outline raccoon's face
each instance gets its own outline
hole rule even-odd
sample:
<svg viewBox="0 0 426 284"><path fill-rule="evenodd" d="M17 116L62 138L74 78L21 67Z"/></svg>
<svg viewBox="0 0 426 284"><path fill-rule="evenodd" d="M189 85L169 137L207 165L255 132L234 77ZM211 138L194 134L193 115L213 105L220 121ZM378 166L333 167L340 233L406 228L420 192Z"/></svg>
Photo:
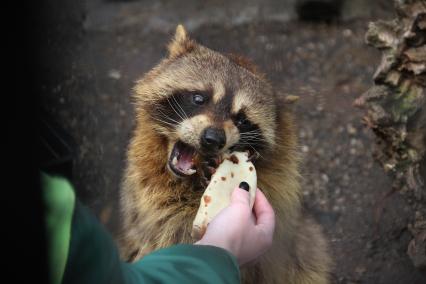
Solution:
<svg viewBox="0 0 426 284"><path fill-rule="evenodd" d="M252 154L262 155L265 151L271 150L277 141L275 135L277 120L275 98L270 86L261 76L253 73L250 66L242 64L241 61L229 58L195 43L186 36L186 32L179 25L174 41L169 45L170 56L161 63L144 77L136 87L136 95L138 100L142 102L142 106L149 115L155 130L168 139L168 168L175 176L184 177L194 175L199 171L199 164L208 163L225 151L232 150L248 151Z"/></svg>

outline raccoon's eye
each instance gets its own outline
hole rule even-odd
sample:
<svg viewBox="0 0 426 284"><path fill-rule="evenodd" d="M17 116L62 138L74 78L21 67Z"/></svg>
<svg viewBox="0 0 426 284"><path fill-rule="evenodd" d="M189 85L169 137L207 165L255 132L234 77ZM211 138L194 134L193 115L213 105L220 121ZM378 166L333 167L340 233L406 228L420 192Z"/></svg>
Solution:
<svg viewBox="0 0 426 284"><path fill-rule="evenodd" d="M244 114L241 113L236 116L234 122L235 120L235 125L240 129L245 130L245 129L250 127L251 125L251 123Z"/></svg>
<svg viewBox="0 0 426 284"><path fill-rule="evenodd" d="M192 95L192 103L196 105L202 105L206 102L206 98L202 95L197 93Z"/></svg>
<svg viewBox="0 0 426 284"><path fill-rule="evenodd" d="M237 127L245 127L250 125L250 121L249 120L245 118L240 118L242 119L237 120L236 125L237 123Z"/></svg>

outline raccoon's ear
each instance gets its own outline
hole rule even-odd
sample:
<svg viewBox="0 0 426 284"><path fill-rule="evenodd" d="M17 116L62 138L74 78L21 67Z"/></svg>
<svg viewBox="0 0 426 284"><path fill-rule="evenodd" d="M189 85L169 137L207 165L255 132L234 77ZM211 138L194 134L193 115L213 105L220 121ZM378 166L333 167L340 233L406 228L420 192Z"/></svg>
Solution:
<svg viewBox="0 0 426 284"><path fill-rule="evenodd" d="M225 55L234 63L247 70L253 74L257 76L262 79L266 79L266 75L262 73L254 63L249 59L243 56L231 53L229 53Z"/></svg>
<svg viewBox="0 0 426 284"><path fill-rule="evenodd" d="M195 41L191 40L187 34L187 32L183 26L179 24L176 29L176 31L174 37L168 46L169 58L176 58L192 51L196 46L196 45Z"/></svg>
<svg viewBox="0 0 426 284"><path fill-rule="evenodd" d="M299 96L297 96L285 93L279 93L277 101L278 109L281 110L285 109L295 111L295 108L299 99Z"/></svg>
<svg viewBox="0 0 426 284"><path fill-rule="evenodd" d="M249 59L243 56L237 54L231 53L227 54L226 55L231 61L240 66L255 74L259 73L257 66Z"/></svg>

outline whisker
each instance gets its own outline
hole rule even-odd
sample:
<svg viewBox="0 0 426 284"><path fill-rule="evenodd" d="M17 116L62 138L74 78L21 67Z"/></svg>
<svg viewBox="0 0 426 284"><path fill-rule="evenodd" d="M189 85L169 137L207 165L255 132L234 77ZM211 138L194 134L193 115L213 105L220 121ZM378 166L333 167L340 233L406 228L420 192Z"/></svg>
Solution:
<svg viewBox="0 0 426 284"><path fill-rule="evenodd" d="M262 137L265 141L269 142L270 141L266 140L262 134L254 133L256 134L246 134L247 132L243 133L240 133L240 137L243 138L243 139L248 137L253 138L258 138ZM272 143L277 144L277 142L279 142L283 143L286 141L283 138L276 136L271 140L275 141Z"/></svg>
<svg viewBox="0 0 426 284"><path fill-rule="evenodd" d="M177 100L175 99L177 98L172 97L176 100L175 101L180 108L182 110L183 114L189 122L189 123L193 128L193 123L191 119L189 119L189 118L185 111L181 106Z"/></svg>
<svg viewBox="0 0 426 284"><path fill-rule="evenodd" d="M174 127L177 125L166 121L165 121L153 116L151 116L151 118L157 121L171 126Z"/></svg>
<svg viewBox="0 0 426 284"><path fill-rule="evenodd" d="M251 148L252 148L253 151L257 153L260 158L264 158L263 157L252 145L248 143L249 144L245 144L247 145ZM239 142L237 145L240 144Z"/></svg>
<svg viewBox="0 0 426 284"><path fill-rule="evenodd" d="M250 145L249 145L259 156L259 157L263 159L263 157L255 148Z"/></svg>
<svg viewBox="0 0 426 284"><path fill-rule="evenodd" d="M166 119L176 123L179 124L180 122L175 120L161 111L159 108L158 110L162 115L162 117Z"/></svg>
<svg viewBox="0 0 426 284"><path fill-rule="evenodd" d="M240 133L260 133L260 130L258 129L254 129L256 130L244 131Z"/></svg>
<svg viewBox="0 0 426 284"><path fill-rule="evenodd" d="M259 134L240 134L241 137L263 137L263 135Z"/></svg>
<svg viewBox="0 0 426 284"><path fill-rule="evenodd" d="M241 141L241 143L250 144L262 145L266 144L266 141Z"/></svg>
<svg viewBox="0 0 426 284"><path fill-rule="evenodd" d="M246 141L254 140L259 141L267 141L266 139L258 137L240 137L241 140Z"/></svg>
<svg viewBox="0 0 426 284"><path fill-rule="evenodd" d="M253 136L240 136L241 139L250 139L265 140L266 142L266 139L260 136L257 137Z"/></svg>
<svg viewBox="0 0 426 284"><path fill-rule="evenodd" d="M169 123L165 121L158 119L153 119L159 122L163 123L170 126L175 127L175 125L171 123Z"/></svg>
<svg viewBox="0 0 426 284"><path fill-rule="evenodd" d="M245 141L239 141L238 144L241 145L245 145L260 144L255 141L253 142Z"/></svg>
<svg viewBox="0 0 426 284"><path fill-rule="evenodd" d="M244 142L248 144L253 143L259 143L272 144L273 146L277 146L277 143L274 141L270 141L263 139L249 138L251 139L246 138L242 138L238 141L240 142Z"/></svg>
<svg viewBox="0 0 426 284"><path fill-rule="evenodd" d="M179 107L182 112L183 116L187 119L188 119L188 117L184 110L178 102L176 98L173 96L172 97L176 103L178 107Z"/></svg>
<svg viewBox="0 0 426 284"><path fill-rule="evenodd" d="M240 139L242 140L246 140L246 141L250 140L263 141L268 141L268 140L262 137L260 137L246 136L242 137L240 135Z"/></svg>
<svg viewBox="0 0 426 284"><path fill-rule="evenodd" d="M170 101L168 97L166 97L167 100L169 104L175 113L179 116L181 120L184 120L184 118L180 115L178 111L176 111L175 107L173 105Z"/></svg>
<svg viewBox="0 0 426 284"><path fill-rule="evenodd" d="M261 135L263 134L259 131L254 131L252 132L242 132L239 134L244 135Z"/></svg>
<svg viewBox="0 0 426 284"><path fill-rule="evenodd" d="M261 134L261 132L257 130L253 130L255 131L250 131L242 132L239 134Z"/></svg>

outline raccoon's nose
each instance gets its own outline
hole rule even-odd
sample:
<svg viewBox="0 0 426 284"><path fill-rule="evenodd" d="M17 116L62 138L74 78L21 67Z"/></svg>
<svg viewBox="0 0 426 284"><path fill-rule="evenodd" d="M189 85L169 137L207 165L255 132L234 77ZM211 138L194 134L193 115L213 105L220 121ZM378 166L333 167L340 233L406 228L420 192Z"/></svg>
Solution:
<svg viewBox="0 0 426 284"><path fill-rule="evenodd" d="M226 140L225 130L221 129L214 128L208 127L210 128L205 129L201 137L201 145L207 150L217 150L221 149L225 146Z"/></svg>

